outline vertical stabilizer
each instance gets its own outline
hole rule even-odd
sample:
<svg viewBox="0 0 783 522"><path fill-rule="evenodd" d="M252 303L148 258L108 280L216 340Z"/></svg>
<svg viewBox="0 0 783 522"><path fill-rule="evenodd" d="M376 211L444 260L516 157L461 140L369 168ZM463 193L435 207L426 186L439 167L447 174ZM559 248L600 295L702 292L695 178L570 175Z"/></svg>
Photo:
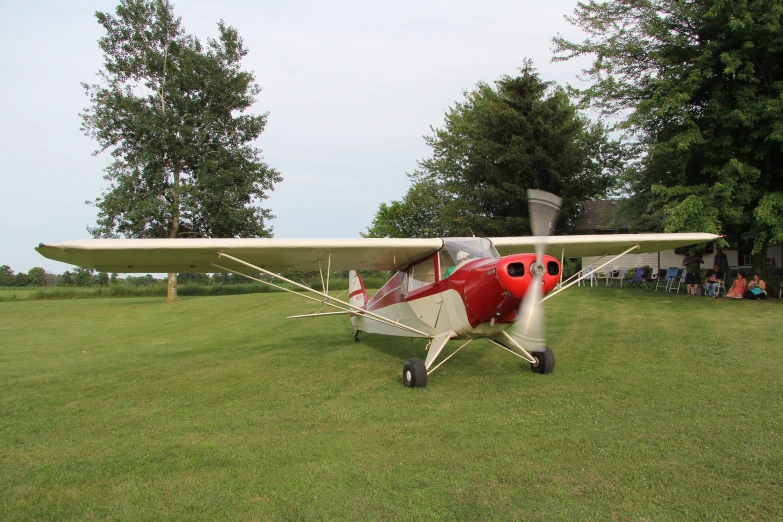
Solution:
<svg viewBox="0 0 783 522"><path fill-rule="evenodd" d="M364 282L359 274L356 270L351 270L348 274L348 302L355 306L362 308L367 309L367 291L364 287ZM356 314L351 314L351 324L353 325L353 329L358 333L361 329L359 322L360 319L364 323L364 317L357 317Z"/></svg>
<svg viewBox="0 0 783 522"><path fill-rule="evenodd" d="M358 272L354 270L349 270L349 303L354 306L364 309L366 309L368 298L366 290L362 279ZM357 328L357 317L353 314L351 314L351 320L355 330Z"/></svg>
<svg viewBox="0 0 783 522"><path fill-rule="evenodd" d="M359 273L354 270L349 270L349 301L351 305L362 308L366 308L368 297L363 281Z"/></svg>

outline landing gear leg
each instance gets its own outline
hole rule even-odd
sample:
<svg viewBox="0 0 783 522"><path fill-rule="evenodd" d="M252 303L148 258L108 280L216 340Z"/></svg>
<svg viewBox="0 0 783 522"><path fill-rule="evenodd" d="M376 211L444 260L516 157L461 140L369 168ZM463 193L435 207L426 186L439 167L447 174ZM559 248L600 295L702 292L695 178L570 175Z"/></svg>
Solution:
<svg viewBox="0 0 783 522"><path fill-rule="evenodd" d="M415 358L411 358L406 361L403 368L403 382L406 387L426 387L428 378L427 371L425 364L421 359Z"/></svg>
<svg viewBox="0 0 783 522"><path fill-rule="evenodd" d="M354 339L356 343L360 342L359 334L362 332L360 330L356 330L354 334Z"/></svg>
<svg viewBox="0 0 783 522"><path fill-rule="evenodd" d="M531 353L531 354L536 361L535 363L531 363L530 366L533 373L546 374L553 373L555 366L555 358L554 354L548 346L541 346Z"/></svg>

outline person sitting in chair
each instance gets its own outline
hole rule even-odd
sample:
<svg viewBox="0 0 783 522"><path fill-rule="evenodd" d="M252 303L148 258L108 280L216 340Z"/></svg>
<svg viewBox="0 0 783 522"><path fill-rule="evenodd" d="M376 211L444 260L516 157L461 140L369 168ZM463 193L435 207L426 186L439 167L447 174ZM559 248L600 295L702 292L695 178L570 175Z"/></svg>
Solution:
<svg viewBox="0 0 783 522"><path fill-rule="evenodd" d="M706 294L712 297L716 297L716 293L720 287L720 283L724 280L724 274L718 264L714 264L712 269L708 270L705 279L704 288Z"/></svg>

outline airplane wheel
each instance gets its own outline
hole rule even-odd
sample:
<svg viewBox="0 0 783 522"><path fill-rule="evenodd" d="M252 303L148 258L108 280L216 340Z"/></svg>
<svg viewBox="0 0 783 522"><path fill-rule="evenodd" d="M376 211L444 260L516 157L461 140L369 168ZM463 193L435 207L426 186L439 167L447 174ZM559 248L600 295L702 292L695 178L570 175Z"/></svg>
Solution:
<svg viewBox="0 0 783 522"><path fill-rule="evenodd" d="M538 362L537 366L531 363L531 369L533 373L546 374L553 373L555 366L555 358L554 354L549 347L544 346L531 353L531 354Z"/></svg>
<svg viewBox="0 0 783 522"><path fill-rule="evenodd" d="M406 387L426 387L428 378L426 367L423 361L417 358L411 358L406 361L403 368L403 382Z"/></svg>

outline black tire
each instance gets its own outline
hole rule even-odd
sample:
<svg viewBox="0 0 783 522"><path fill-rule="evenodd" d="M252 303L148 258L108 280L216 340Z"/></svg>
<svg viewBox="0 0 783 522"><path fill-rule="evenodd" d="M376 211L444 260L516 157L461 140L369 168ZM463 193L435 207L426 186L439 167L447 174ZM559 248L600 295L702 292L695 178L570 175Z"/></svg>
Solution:
<svg viewBox="0 0 783 522"><path fill-rule="evenodd" d="M531 355L537 360L538 364L531 363L531 369L533 373L546 374L552 373L555 368L555 358L554 354L549 347L543 346L532 352Z"/></svg>
<svg viewBox="0 0 783 522"><path fill-rule="evenodd" d="M404 365L402 374L404 385L407 387L421 388L427 386L428 377L426 367L423 361L417 358L411 358L406 361Z"/></svg>

